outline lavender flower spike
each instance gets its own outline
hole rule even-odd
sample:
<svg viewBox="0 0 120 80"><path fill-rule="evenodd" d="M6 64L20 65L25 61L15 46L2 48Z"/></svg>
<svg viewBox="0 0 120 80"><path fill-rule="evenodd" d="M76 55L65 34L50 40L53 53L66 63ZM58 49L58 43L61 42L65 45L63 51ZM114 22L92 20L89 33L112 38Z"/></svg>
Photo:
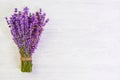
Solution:
<svg viewBox="0 0 120 80"><path fill-rule="evenodd" d="M24 72L31 72L32 70L32 55L34 52L36 48L40 38L40 36L43 30L43 28L45 25L45 24L50 20L45 18L46 16L46 14L41 12L43 11L40 8L40 11L35 13L31 13L30 14L29 9L30 8L26 7L22 10L24 11L18 11L17 7L16 9L15 7L14 13L10 18L6 18L6 20L10 28L12 36L13 36L13 39L14 41L17 45L18 46L21 57L21 71Z"/></svg>

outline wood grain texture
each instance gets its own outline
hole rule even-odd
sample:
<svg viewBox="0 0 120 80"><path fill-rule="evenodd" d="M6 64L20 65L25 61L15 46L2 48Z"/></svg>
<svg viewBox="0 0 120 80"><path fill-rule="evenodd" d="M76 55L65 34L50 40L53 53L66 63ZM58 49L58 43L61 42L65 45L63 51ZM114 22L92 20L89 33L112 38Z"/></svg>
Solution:
<svg viewBox="0 0 120 80"><path fill-rule="evenodd" d="M120 80L120 0L1 0L0 3L0 79L3 80ZM9 16L11 15L14 8L16 7L22 10L23 6L28 6L31 10L32 11L36 11L40 8L44 9L42 10L46 12L47 12L47 16L50 18L50 22L44 27L44 31L41 37L40 42L37 49L33 55L33 72L31 73L21 73L20 70L20 59L19 52L16 46L13 41L8 27L6 22L5 21L4 17Z"/></svg>

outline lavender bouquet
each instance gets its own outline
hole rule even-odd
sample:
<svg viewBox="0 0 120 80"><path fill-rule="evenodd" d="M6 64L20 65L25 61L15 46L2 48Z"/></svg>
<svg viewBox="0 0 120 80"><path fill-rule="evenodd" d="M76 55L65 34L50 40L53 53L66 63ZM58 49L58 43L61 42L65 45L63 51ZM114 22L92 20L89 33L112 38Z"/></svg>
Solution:
<svg viewBox="0 0 120 80"><path fill-rule="evenodd" d="M50 20L45 18L46 14L41 12L43 11L40 8L40 11L35 13L31 13L30 14L29 9L30 8L26 7L22 10L24 11L18 11L16 7L13 15L10 16L12 17L7 18L6 16L6 20L8 24L11 31L11 33L13 37L14 42L16 43L19 49L19 50L21 57L21 71L24 72L31 72L32 70L32 55L34 52L36 48L39 41L39 38L43 30L43 28L45 25L45 24Z"/></svg>

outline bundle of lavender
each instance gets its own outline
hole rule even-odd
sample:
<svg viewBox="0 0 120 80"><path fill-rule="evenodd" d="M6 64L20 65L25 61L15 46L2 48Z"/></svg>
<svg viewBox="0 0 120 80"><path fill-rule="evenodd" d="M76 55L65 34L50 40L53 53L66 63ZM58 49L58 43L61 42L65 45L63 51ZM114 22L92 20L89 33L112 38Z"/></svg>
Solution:
<svg viewBox="0 0 120 80"><path fill-rule="evenodd" d="M39 41L39 38L43 30L43 28L45 25L45 24L50 20L45 18L46 14L41 12L43 11L40 8L40 11L35 13L31 13L29 12L29 8L26 7L22 10L24 11L18 11L16 7L14 13L10 18L7 18L6 16L6 20L8 24L11 31L11 33L13 37L14 42L16 43L19 49L19 50L21 57L21 71L24 72L31 72L32 70L32 55L34 52L36 48Z"/></svg>

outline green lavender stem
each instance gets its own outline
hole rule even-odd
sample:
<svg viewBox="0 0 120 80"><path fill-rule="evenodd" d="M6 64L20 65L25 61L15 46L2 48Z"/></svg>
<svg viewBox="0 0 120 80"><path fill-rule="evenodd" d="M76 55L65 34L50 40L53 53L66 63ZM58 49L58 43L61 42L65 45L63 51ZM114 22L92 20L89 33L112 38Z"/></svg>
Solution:
<svg viewBox="0 0 120 80"><path fill-rule="evenodd" d="M21 71L24 72L31 72L32 70L32 61L21 61Z"/></svg>
<svg viewBox="0 0 120 80"><path fill-rule="evenodd" d="M21 72L32 72L32 60L21 60ZM31 56L31 55L25 52L24 48L21 48L20 51L21 57L26 58L30 58Z"/></svg>

